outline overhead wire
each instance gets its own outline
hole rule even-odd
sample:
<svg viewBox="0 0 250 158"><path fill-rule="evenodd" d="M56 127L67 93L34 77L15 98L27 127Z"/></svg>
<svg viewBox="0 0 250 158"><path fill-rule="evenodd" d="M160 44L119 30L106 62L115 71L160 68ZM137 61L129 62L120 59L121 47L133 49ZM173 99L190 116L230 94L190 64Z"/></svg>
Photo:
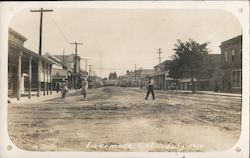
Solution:
<svg viewBox="0 0 250 158"><path fill-rule="evenodd" d="M52 20L58 30L61 34L64 39L67 43L70 43L70 41L63 31L62 30L60 26L58 25L56 21L53 17L51 13L49 13L49 16Z"/></svg>

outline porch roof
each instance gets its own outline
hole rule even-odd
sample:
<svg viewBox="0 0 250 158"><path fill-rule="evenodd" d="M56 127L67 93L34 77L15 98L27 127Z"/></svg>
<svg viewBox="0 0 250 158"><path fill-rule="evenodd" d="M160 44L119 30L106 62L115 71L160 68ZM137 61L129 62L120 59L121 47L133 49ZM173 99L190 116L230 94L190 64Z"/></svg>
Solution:
<svg viewBox="0 0 250 158"><path fill-rule="evenodd" d="M9 40L9 47L11 47L18 50L27 55L32 57L32 59L37 59L37 60L41 59L39 60L44 61L50 64L54 64L56 63L43 56L41 56L38 54L30 50L15 42L11 40Z"/></svg>

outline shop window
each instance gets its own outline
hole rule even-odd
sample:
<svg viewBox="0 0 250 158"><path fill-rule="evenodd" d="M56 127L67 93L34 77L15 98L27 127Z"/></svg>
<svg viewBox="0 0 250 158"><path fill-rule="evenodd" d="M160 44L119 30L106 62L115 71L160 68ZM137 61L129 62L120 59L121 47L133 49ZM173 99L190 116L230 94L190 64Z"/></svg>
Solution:
<svg viewBox="0 0 250 158"><path fill-rule="evenodd" d="M242 74L241 70L233 70L232 73L232 87L235 88L241 88Z"/></svg>
<svg viewBox="0 0 250 158"><path fill-rule="evenodd" d="M225 61L228 62L228 52L226 50L225 55Z"/></svg>
<svg viewBox="0 0 250 158"><path fill-rule="evenodd" d="M233 48L232 52L232 56L231 57L233 63L235 59L235 50Z"/></svg>

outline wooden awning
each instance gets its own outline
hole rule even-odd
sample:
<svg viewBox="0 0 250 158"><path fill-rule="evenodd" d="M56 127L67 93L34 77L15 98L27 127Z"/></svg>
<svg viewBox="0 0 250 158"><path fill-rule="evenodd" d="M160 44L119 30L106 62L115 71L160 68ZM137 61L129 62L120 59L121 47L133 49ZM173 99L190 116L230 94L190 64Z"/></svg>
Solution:
<svg viewBox="0 0 250 158"><path fill-rule="evenodd" d="M16 52L19 53L20 50L24 55L25 54L29 56L33 58L31 59L35 59L39 60L40 59L42 61L46 62L50 64L55 64L54 62L43 56L41 56L38 54L26 48L21 45L20 45L17 43L13 41L9 40L9 48L13 48L19 50L19 51Z"/></svg>

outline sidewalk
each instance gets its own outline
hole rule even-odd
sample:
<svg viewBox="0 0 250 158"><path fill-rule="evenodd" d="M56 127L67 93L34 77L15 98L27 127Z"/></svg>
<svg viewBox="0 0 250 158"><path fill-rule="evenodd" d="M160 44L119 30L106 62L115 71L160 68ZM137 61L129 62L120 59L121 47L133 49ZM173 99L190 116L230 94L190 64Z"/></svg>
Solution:
<svg viewBox="0 0 250 158"><path fill-rule="evenodd" d="M221 96L236 97L242 97L242 94L236 93L224 93L220 92L208 91L195 91L194 95L195 94L201 94L214 95ZM155 92L166 93L179 93L192 94L192 91L186 90L154 90ZM127 87L130 89L134 89L146 91L147 89L144 88L142 89L138 87Z"/></svg>
<svg viewBox="0 0 250 158"><path fill-rule="evenodd" d="M51 95L50 92L48 96L46 92L46 95L44 96L42 92L40 97L35 96L37 95L31 96L30 100L26 95L25 97L21 97L20 100L17 100L17 98L11 98L7 99L11 102L7 104L11 104L26 103L35 103L50 99L61 97L61 93L59 90L58 94L56 91L53 91ZM70 94L78 91L80 90L72 90L67 93L68 94Z"/></svg>
<svg viewBox="0 0 250 158"><path fill-rule="evenodd" d="M234 93L225 93L210 91L195 91L194 95L195 94L202 94L213 95L222 96L237 97L242 97L242 94ZM192 91L184 90L171 90L167 91L170 92L185 93L190 93L191 95Z"/></svg>

